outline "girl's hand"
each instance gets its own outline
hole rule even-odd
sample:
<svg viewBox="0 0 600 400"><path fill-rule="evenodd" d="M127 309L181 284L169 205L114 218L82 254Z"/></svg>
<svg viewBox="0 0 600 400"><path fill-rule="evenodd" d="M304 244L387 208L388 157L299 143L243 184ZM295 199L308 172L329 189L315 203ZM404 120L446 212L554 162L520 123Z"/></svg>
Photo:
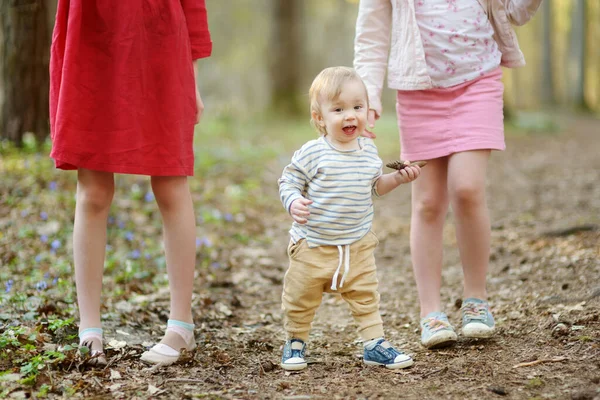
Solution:
<svg viewBox="0 0 600 400"><path fill-rule="evenodd" d="M376 137L375 133L370 130L373 129L375 125L375 121L379 119L379 116L374 109L369 109L367 117L367 124L368 128L366 128L362 135L363 136L368 138L375 139Z"/></svg>
<svg viewBox="0 0 600 400"><path fill-rule="evenodd" d="M403 184L411 182L416 179L417 179L421 172L421 168L417 165L408 165L408 166L396 172L395 179L399 184ZM406 163L410 163L407 160Z"/></svg>
<svg viewBox="0 0 600 400"><path fill-rule="evenodd" d="M197 108L196 123L197 125L200 121L202 114L203 114L204 106L200 93L197 87L196 88L196 98Z"/></svg>
<svg viewBox="0 0 600 400"><path fill-rule="evenodd" d="M303 197L293 201L290 207L290 213L295 222L302 225L306 224L310 215L309 211L308 206L314 202Z"/></svg>
<svg viewBox="0 0 600 400"><path fill-rule="evenodd" d="M197 109L196 120L196 124L198 124L199 123L203 113L204 109L204 105L198 88L199 78L199 68L198 61L197 61L193 63L194 76L196 93L196 101Z"/></svg>

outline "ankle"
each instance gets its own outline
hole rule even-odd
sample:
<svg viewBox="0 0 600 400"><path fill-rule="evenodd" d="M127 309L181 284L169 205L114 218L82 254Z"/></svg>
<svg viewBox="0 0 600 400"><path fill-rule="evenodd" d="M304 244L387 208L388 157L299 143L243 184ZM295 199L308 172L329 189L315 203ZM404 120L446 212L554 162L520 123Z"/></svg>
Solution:
<svg viewBox="0 0 600 400"><path fill-rule="evenodd" d="M165 336L162 342L169 342L173 341L168 338L170 332L178 335L187 344L191 343L194 338L194 325L189 323L172 319L169 319L167 325Z"/></svg>
<svg viewBox="0 0 600 400"><path fill-rule="evenodd" d="M372 339L368 340L363 343L364 347L364 348L369 350L375 347L380 340L384 339L384 337L379 337Z"/></svg>
<svg viewBox="0 0 600 400"><path fill-rule="evenodd" d="M103 351L103 330L100 328L87 328L79 331L79 345L82 346L87 347L92 354Z"/></svg>
<svg viewBox="0 0 600 400"><path fill-rule="evenodd" d="M177 313L171 312L169 315L169 321L175 321L193 325L194 324L193 317L191 311L182 313Z"/></svg>
<svg viewBox="0 0 600 400"><path fill-rule="evenodd" d="M182 320L173 319L169 319L167 323L167 328L175 326L178 326L183 328L189 331L193 331L195 327L196 326L192 323L186 322Z"/></svg>
<svg viewBox="0 0 600 400"><path fill-rule="evenodd" d="M441 311L441 307L436 307L438 308L421 308L420 318L421 320L428 317L433 315L444 314L446 314Z"/></svg>
<svg viewBox="0 0 600 400"><path fill-rule="evenodd" d="M86 338L95 339L99 339L102 343L103 337L103 329L101 328L86 328L79 331L78 335L81 341Z"/></svg>

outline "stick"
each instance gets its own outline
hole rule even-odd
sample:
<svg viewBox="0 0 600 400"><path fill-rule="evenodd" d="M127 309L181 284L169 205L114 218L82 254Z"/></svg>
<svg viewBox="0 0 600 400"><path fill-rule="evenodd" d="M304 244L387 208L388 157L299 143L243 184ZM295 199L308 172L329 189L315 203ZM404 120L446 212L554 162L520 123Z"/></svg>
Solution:
<svg viewBox="0 0 600 400"><path fill-rule="evenodd" d="M170 382L175 382L194 383L204 383L205 381L206 380L197 379L179 378L170 378L166 380L165 383Z"/></svg>
<svg viewBox="0 0 600 400"><path fill-rule="evenodd" d="M553 357L555 358L545 359L541 359L529 362L525 362L517 364L512 367L513 369L515 368L526 367L535 365L543 363L554 362L558 362L567 360L567 357Z"/></svg>
<svg viewBox="0 0 600 400"><path fill-rule="evenodd" d="M441 372L445 372L448 368L449 367L445 367L432 371L430 371L422 375L422 378L426 378L427 377L435 374Z"/></svg>

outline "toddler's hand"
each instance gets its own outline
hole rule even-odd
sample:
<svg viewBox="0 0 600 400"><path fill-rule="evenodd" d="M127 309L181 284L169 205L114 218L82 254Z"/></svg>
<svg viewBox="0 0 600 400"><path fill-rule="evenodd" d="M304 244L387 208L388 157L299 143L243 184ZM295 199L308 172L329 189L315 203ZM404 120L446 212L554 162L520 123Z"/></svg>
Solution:
<svg viewBox="0 0 600 400"><path fill-rule="evenodd" d="M408 165L408 166L396 172L396 180L401 184L405 184L417 179L421 172L421 168L417 165L410 165L408 160L404 163Z"/></svg>
<svg viewBox="0 0 600 400"><path fill-rule="evenodd" d="M290 207L290 213L295 222L303 225L308 222L308 218L310 214L308 206L314 202L303 197L293 201Z"/></svg>

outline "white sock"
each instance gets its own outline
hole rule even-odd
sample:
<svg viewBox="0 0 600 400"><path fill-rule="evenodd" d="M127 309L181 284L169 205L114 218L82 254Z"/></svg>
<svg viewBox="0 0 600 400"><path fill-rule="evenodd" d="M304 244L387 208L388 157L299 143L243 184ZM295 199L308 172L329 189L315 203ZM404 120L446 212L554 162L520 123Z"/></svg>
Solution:
<svg viewBox="0 0 600 400"><path fill-rule="evenodd" d="M370 350L375 347L375 346L379 340L383 339L383 337L378 337L373 339L372 339L365 342L363 344L366 349Z"/></svg>

